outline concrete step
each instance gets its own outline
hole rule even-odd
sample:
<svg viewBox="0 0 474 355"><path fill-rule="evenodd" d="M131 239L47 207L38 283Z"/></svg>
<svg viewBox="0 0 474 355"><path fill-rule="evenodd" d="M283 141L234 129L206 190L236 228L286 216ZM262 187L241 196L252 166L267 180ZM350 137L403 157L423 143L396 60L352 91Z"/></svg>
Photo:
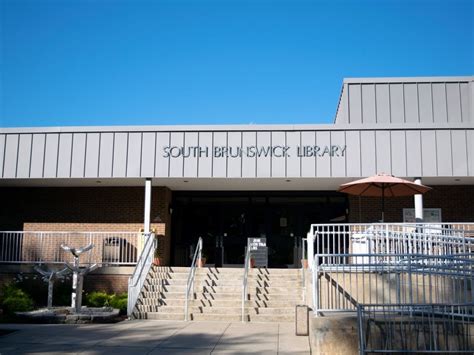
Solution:
<svg viewBox="0 0 474 355"><path fill-rule="evenodd" d="M203 292L199 293L195 293L195 295L194 299L199 300L210 300L208 301L217 300L241 300L242 297L241 292L222 292L216 293L206 292Z"/></svg>
<svg viewBox="0 0 474 355"><path fill-rule="evenodd" d="M255 294L249 294L249 300L260 301L298 301L302 298L302 294L266 294L259 293Z"/></svg>
<svg viewBox="0 0 474 355"><path fill-rule="evenodd" d="M246 309L246 313L250 315L256 315L254 314L261 315L290 315L294 316L295 312L295 308L293 307L262 308L256 307L250 307Z"/></svg>
<svg viewBox="0 0 474 355"><path fill-rule="evenodd" d="M184 310L182 310L181 313L173 313L153 312L148 312L146 315L146 319L157 320L184 320Z"/></svg>
<svg viewBox="0 0 474 355"><path fill-rule="evenodd" d="M248 292L257 294L261 293L266 294L301 294L302 292L302 288L297 286L295 286L291 288L276 286L262 287L257 287L253 286L255 287L248 287Z"/></svg>
<svg viewBox="0 0 474 355"><path fill-rule="evenodd" d="M167 266L158 266L158 267L153 265L151 268L152 273L153 272L160 273L188 273L190 268L188 267Z"/></svg>
<svg viewBox="0 0 474 355"><path fill-rule="evenodd" d="M154 312L158 312L158 309L161 308L157 305L147 305L137 304L135 309L142 313Z"/></svg>
<svg viewBox="0 0 474 355"><path fill-rule="evenodd" d="M211 314L205 313L191 313L190 316L190 320L197 321L217 321L236 322L240 322L241 320L241 315L239 314L219 314L215 313Z"/></svg>
<svg viewBox="0 0 474 355"><path fill-rule="evenodd" d="M263 315L259 314L253 315L251 314L246 316L249 322L263 322L267 323L270 322L277 323L289 322L293 323L295 322L295 318L294 314L292 315L283 314L275 315Z"/></svg>

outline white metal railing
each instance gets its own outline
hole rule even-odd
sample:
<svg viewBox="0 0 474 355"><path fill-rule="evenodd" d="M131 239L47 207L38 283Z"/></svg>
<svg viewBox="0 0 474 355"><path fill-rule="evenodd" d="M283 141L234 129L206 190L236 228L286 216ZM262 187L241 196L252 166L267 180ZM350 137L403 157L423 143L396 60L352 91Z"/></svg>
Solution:
<svg viewBox="0 0 474 355"><path fill-rule="evenodd" d="M326 313L356 311L358 304L415 304L454 303L474 303L474 253L449 255L395 254L317 254L314 259L312 280L313 284L313 308L315 316Z"/></svg>
<svg viewBox="0 0 474 355"><path fill-rule="evenodd" d="M144 235L145 241L144 247L139 258L134 271L132 275L129 279L128 286L128 290L127 313L130 318L137 302L145 281L152 265L155 250L158 246L154 233L149 233Z"/></svg>
<svg viewBox="0 0 474 355"><path fill-rule="evenodd" d="M194 283L195 279L196 265L197 261L201 259L202 255L202 248L203 242L201 237L199 237L197 245L194 254L192 262L188 276L186 287L185 301L184 314L184 320L188 322L189 310L189 294L191 291L194 296Z"/></svg>
<svg viewBox="0 0 474 355"><path fill-rule="evenodd" d="M314 254L371 254L386 253L440 255L474 252L474 223L418 223L414 224L402 223L349 224L313 224L308 235L308 240L314 240ZM313 245L308 245L309 252Z"/></svg>
<svg viewBox="0 0 474 355"><path fill-rule="evenodd" d="M473 354L473 345L472 340L474 336L474 304L451 304L433 304L429 305L409 304L404 305L396 304L368 305L359 305L357 315L359 347L359 355L370 354Z"/></svg>
<svg viewBox="0 0 474 355"><path fill-rule="evenodd" d="M72 262L72 257L71 253L66 253L60 246L63 244L71 247L78 248L93 244L94 248L81 258L81 263L104 265L135 265L144 243L142 233L124 232L72 232L68 231L60 232L56 231L52 232L42 231L0 231L0 263L30 264L57 263Z"/></svg>
<svg viewBox="0 0 474 355"><path fill-rule="evenodd" d="M302 296L303 304L306 304L306 269L307 265L303 265L303 261L301 261L302 265L301 266L301 283L303 295ZM302 260L304 259L307 263L306 243L307 239L308 238L303 238L302 241Z"/></svg>
<svg viewBox="0 0 474 355"><path fill-rule="evenodd" d="M245 308L246 302L248 298L248 275L250 267L251 251L251 250L248 246L246 249L244 265L244 273L242 283L242 292L241 313L241 321L245 323Z"/></svg>

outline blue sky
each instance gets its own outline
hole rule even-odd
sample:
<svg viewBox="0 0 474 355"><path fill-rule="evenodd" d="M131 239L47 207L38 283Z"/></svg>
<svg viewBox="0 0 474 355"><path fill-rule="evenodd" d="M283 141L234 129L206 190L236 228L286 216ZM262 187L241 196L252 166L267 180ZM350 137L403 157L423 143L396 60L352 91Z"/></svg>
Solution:
<svg viewBox="0 0 474 355"><path fill-rule="evenodd" d="M343 77L470 75L474 74L474 2L470 0L436 0L280 1L208 1L202 0L146 1L0 0L0 75L0 126L131 125L176 124L230 124L329 123L333 121Z"/></svg>

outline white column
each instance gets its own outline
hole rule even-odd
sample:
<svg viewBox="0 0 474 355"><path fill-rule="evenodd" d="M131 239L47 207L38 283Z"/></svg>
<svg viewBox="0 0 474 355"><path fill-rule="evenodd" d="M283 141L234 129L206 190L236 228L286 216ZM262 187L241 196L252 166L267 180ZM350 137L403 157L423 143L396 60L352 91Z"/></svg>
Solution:
<svg viewBox="0 0 474 355"><path fill-rule="evenodd" d="M306 241L307 245L308 261L308 266L311 270L313 266L314 256L314 235L310 232L308 232L307 235Z"/></svg>
<svg viewBox="0 0 474 355"><path fill-rule="evenodd" d="M416 222L423 222L424 217L423 214L423 195L421 194L414 195L415 214L415 218ZM418 185L421 185L421 178L415 178L414 183Z"/></svg>
<svg viewBox="0 0 474 355"><path fill-rule="evenodd" d="M147 178L145 182L145 195L144 216L144 232L149 234L150 230L150 221L151 201L151 196L152 182L151 178Z"/></svg>

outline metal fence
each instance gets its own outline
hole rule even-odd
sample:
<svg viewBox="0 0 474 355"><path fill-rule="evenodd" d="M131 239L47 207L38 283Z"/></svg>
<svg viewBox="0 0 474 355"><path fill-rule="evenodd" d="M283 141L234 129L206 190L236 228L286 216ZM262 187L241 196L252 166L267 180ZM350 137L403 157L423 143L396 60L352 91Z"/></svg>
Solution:
<svg viewBox="0 0 474 355"><path fill-rule="evenodd" d="M373 224L312 224L309 234L314 236L314 254L378 254L382 253L393 254L413 254L442 255L474 252L474 223L419 223L415 224L399 223L377 223Z"/></svg>
<svg viewBox="0 0 474 355"><path fill-rule="evenodd" d="M124 232L38 232L18 231L10 232L0 232L0 263L29 264L54 263L63 263L66 261L72 262L72 257L71 253L66 253L61 247L62 244L75 248L79 248L92 243L95 247L83 255L80 259L81 263L107 265L135 265L145 242L142 233Z"/></svg>
<svg viewBox="0 0 474 355"><path fill-rule="evenodd" d="M145 242L143 248L140 253L134 272L128 281L127 315L130 317L132 316L143 286L152 266L154 254L159 245L154 233L148 233L143 235L144 240Z"/></svg>
<svg viewBox="0 0 474 355"><path fill-rule="evenodd" d="M442 255L398 254L321 254L315 256L313 267L313 308L315 316L336 312L356 311L358 304L422 304L445 303L471 303L474 299L474 254Z"/></svg>
<svg viewBox="0 0 474 355"><path fill-rule="evenodd" d="M474 304L450 305L442 304L420 305L415 304L405 305L383 304L379 305L358 305L358 330L360 354L379 353L468 353L472 354L474 347Z"/></svg>

